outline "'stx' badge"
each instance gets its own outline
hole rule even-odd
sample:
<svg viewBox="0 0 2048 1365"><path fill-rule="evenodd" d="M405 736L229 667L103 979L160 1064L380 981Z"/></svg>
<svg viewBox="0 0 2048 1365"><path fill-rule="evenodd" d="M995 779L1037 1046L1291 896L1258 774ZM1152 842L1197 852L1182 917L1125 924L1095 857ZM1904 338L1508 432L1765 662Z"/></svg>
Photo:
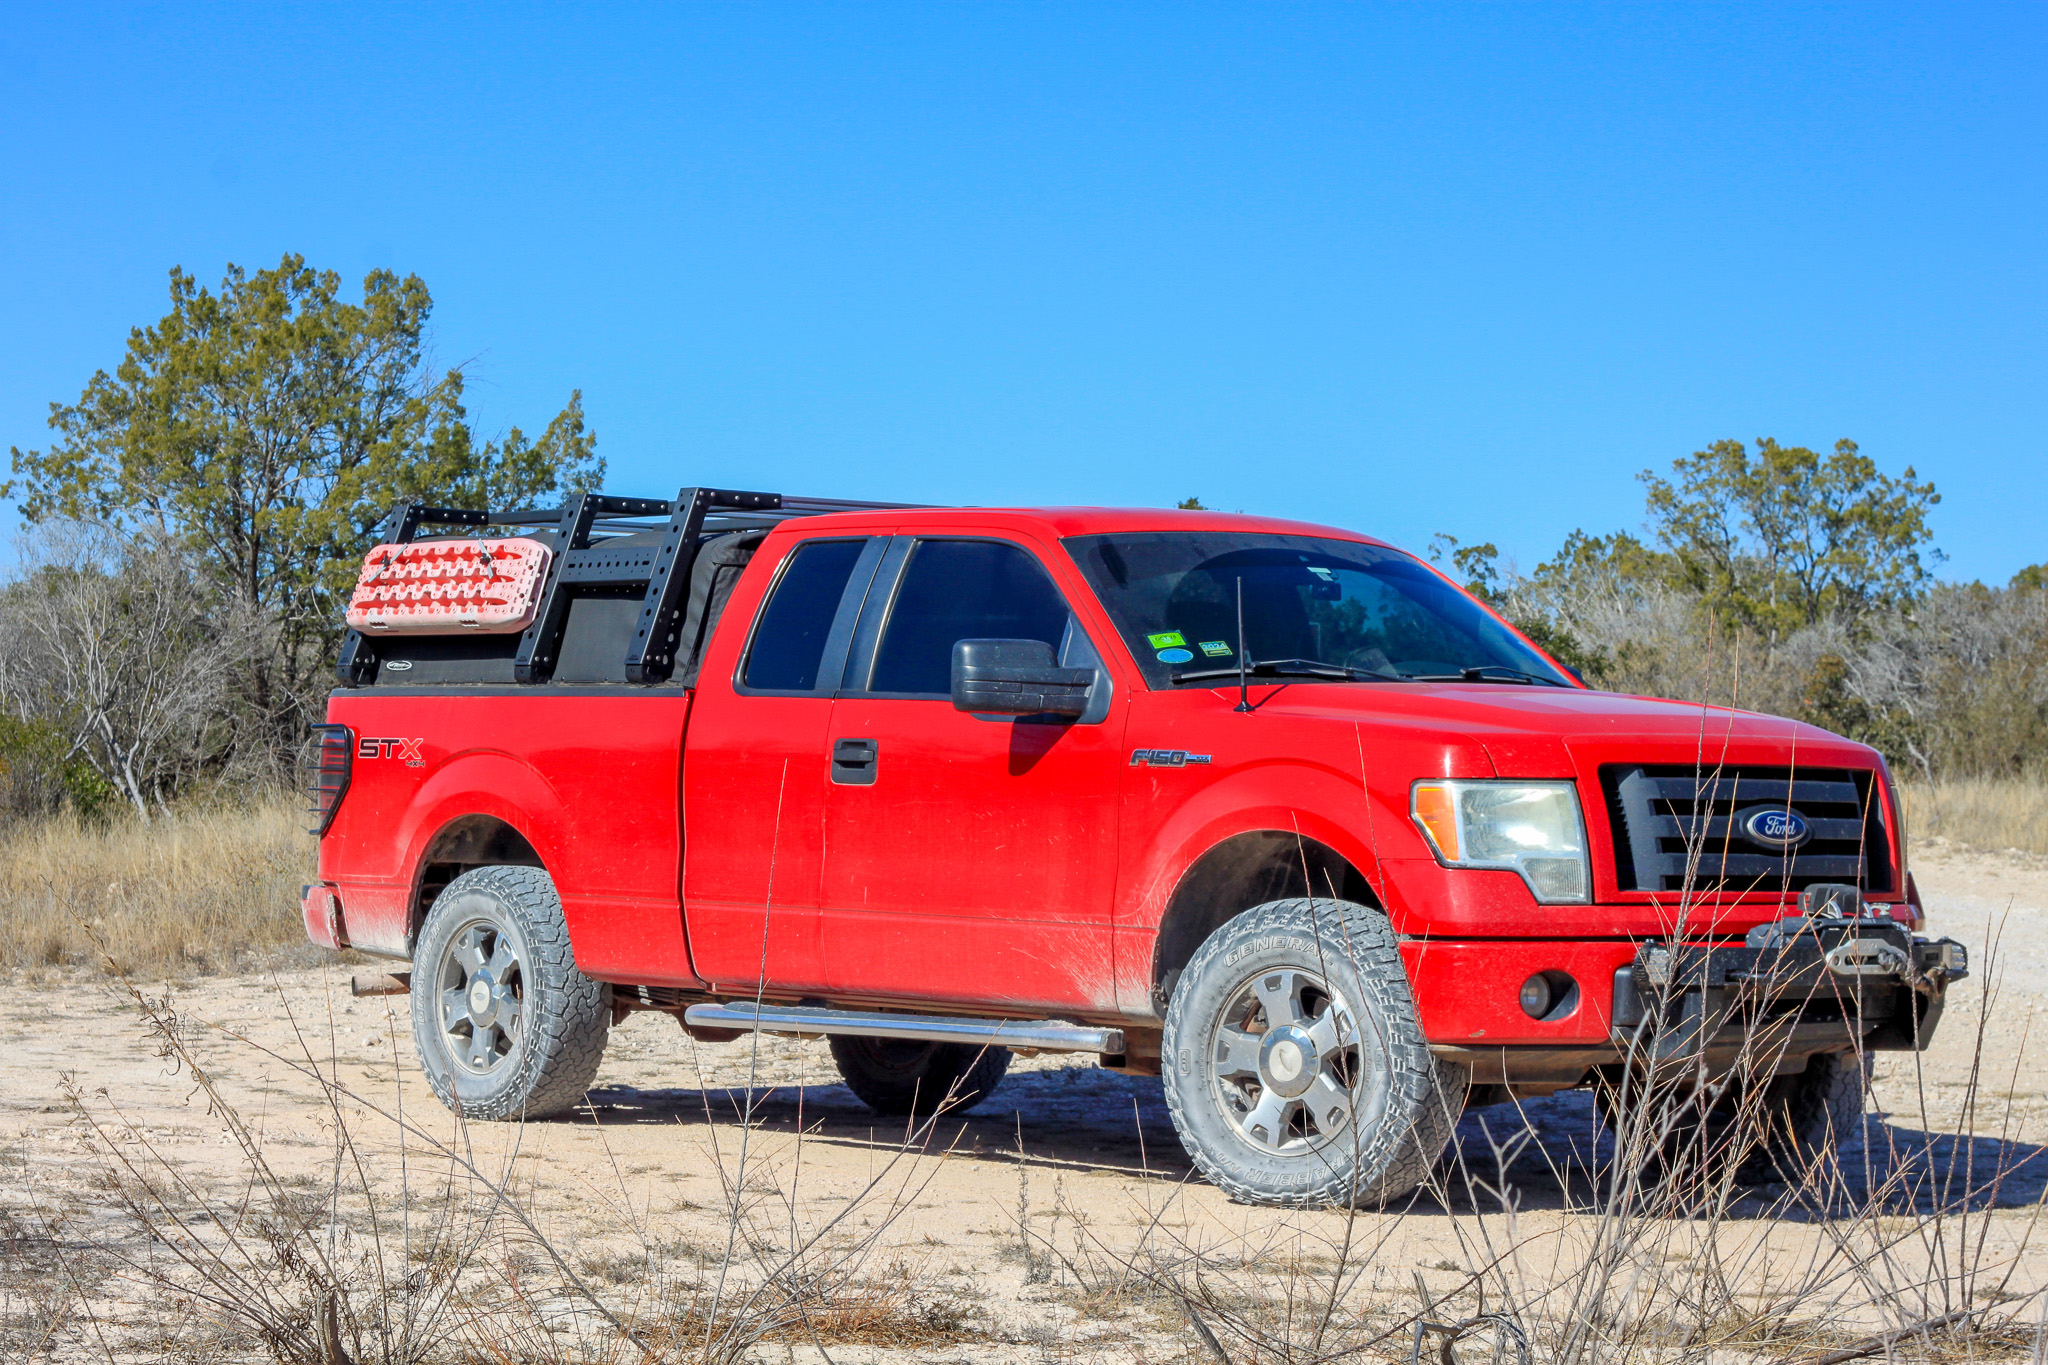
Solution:
<svg viewBox="0 0 2048 1365"><path fill-rule="evenodd" d="M398 758L408 767L424 767L424 761L421 752L423 738L380 738L364 737L358 740L356 756L361 759Z"/></svg>
<svg viewBox="0 0 2048 1365"><path fill-rule="evenodd" d="M1210 754L1194 754L1183 750L1155 749L1135 749L1130 760L1131 766L1180 767L1195 765L1208 765L1213 761Z"/></svg>

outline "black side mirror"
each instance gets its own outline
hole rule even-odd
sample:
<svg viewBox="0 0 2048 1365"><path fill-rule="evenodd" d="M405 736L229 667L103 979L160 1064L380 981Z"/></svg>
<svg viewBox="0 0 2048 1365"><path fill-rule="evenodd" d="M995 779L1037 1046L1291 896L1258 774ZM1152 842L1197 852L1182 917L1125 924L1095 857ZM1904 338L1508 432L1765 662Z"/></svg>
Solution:
<svg viewBox="0 0 2048 1365"><path fill-rule="evenodd" d="M1085 714L1098 671L1093 668L1060 668L1051 645L1043 641L1016 639L962 639L954 644L951 668L951 692L954 708L959 711L1015 715L1047 714L1076 717Z"/></svg>

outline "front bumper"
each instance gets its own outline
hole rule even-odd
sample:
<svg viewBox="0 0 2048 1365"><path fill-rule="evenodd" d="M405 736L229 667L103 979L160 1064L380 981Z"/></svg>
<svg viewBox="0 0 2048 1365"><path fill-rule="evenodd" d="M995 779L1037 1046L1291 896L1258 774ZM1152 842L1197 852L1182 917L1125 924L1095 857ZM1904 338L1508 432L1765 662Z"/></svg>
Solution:
<svg viewBox="0 0 2048 1365"><path fill-rule="evenodd" d="M1625 1059L1661 1063L1738 1053L1800 1055L1858 1047L1868 1050L1925 1050L1938 1024L1949 984L1968 975L1967 952L1954 939L1926 940L1888 919L1785 920L1753 931L1744 944L1711 946L1652 941L1639 946L1633 961L1614 973L1611 1028Z"/></svg>
<svg viewBox="0 0 2048 1365"><path fill-rule="evenodd" d="M1947 986L1968 974L1965 950L1952 940L1927 941L1886 917L1786 922L1763 926L1742 943L1589 940L1409 941L1401 949L1432 1051L1467 1068L1475 1084L1506 1084L1519 1093L1538 1094L1580 1083L1590 1070L1619 1066L1701 1061L1715 1071L1763 1058L1778 1070L1797 1070L1811 1054L1852 1049L1907 1050L1926 1047L1940 1019ZM1543 1019L1529 1019L1516 1000L1521 983L1537 972L1559 973L1575 983L1566 1007ZM1809 924L1812 932L1793 932L1785 926Z"/></svg>

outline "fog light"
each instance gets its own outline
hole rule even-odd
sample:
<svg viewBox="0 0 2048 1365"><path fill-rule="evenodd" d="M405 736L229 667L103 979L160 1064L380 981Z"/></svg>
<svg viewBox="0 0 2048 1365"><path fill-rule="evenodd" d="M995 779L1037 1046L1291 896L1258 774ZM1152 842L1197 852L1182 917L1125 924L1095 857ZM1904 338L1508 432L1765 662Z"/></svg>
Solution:
<svg viewBox="0 0 2048 1365"><path fill-rule="evenodd" d="M1576 1013L1579 1003L1579 987L1574 977L1561 970L1553 969L1541 972L1529 978L1519 990L1519 1004L1529 1017L1541 1022L1554 1023L1567 1019Z"/></svg>

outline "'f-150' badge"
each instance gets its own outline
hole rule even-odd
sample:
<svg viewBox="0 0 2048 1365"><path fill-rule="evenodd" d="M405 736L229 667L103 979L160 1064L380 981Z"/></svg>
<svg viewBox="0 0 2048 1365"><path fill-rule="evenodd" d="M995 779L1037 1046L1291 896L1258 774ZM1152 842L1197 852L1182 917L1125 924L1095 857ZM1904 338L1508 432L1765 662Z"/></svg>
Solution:
<svg viewBox="0 0 2048 1365"><path fill-rule="evenodd" d="M1210 754L1193 754L1183 750L1155 749L1135 749L1130 760L1131 766L1180 767L1194 765L1208 765L1213 761Z"/></svg>

